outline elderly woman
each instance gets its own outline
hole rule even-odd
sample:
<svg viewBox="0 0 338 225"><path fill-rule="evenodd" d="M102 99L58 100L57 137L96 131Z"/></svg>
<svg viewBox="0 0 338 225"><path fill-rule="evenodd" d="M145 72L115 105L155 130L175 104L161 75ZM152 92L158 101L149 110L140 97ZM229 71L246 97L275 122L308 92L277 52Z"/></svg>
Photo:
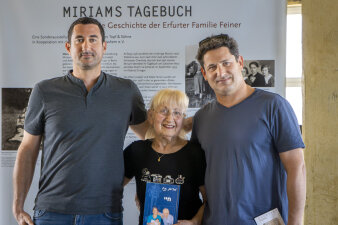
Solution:
<svg viewBox="0 0 338 225"><path fill-rule="evenodd" d="M142 225L145 199L146 182L154 182L155 177L169 178L171 179L157 179L156 182L170 183L172 184L181 185L179 204L178 220L178 224L200 224L202 219L204 205L199 197L199 191L205 200L204 182L205 164L204 152L199 146L190 142L185 139L185 133L182 128L185 117L185 112L188 106L188 97L181 91L169 89L165 89L158 92L152 100L148 115L150 127L147 132L145 141L137 141L128 146L124 152L125 170L125 185L135 176L136 182L137 195L140 205L140 211L139 224Z"/></svg>

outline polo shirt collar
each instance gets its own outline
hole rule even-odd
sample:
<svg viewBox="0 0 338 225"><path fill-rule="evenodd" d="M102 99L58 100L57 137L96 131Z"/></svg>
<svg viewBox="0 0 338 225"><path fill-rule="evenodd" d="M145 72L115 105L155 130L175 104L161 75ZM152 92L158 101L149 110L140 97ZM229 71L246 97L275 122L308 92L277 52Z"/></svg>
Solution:
<svg viewBox="0 0 338 225"><path fill-rule="evenodd" d="M80 85L80 86L85 88L84 82L80 79L76 77L72 74L73 70L69 70L68 75L67 73L67 77L77 84ZM97 81L90 91L90 92L94 91L98 89L102 83L104 78L104 72L101 71L101 72Z"/></svg>

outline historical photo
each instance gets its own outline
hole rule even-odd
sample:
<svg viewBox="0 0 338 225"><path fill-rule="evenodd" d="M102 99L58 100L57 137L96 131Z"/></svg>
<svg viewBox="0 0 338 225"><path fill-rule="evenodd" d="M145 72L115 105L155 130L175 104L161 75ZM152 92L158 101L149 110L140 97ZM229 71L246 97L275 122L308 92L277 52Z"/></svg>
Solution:
<svg viewBox="0 0 338 225"><path fill-rule="evenodd" d="M2 88L2 145L2 150L17 150L23 136L24 122L25 114L30 94L32 89L30 88Z"/></svg>
<svg viewBox="0 0 338 225"><path fill-rule="evenodd" d="M273 60L244 60L244 64L242 72L245 82L249 85L253 87L275 87L275 61Z"/></svg>
<svg viewBox="0 0 338 225"><path fill-rule="evenodd" d="M196 44L191 46L186 46L185 71L185 91L189 99L189 108L199 108L211 101L215 98L215 94L209 85L207 81L204 79L200 69L200 65L195 58L198 46Z"/></svg>

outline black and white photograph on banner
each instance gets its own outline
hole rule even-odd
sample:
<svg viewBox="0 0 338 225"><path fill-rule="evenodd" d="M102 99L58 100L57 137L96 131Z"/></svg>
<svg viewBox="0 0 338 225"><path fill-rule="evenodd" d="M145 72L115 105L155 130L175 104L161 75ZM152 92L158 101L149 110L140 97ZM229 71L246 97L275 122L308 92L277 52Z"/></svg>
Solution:
<svg viewBox="0 0 338 225"><path fill-rule="evenodd" d="M195 55L197 52L197 46L186 46L186 54L185 77L185 91L189 99L189 108L199 108L211 101L215 98L215 94L208 83L204 78L201 71L199 62L195 59Z"/></svg>
<svg viewBox="0 0 338 225"><path fill-rule="evenodd" d="M29 97L31 93L32 88L2 88L2 145L2 150L17 150L21 141L23 136L24 126L25 113L27 108Z"/></svg>
<svg viewBox="0 0 338 225"><path fill-rule="evenodd" d="M262 88L271 87L275 87L275 61L273 60L244 60L244 64L242 72L245 82L249 85L253 87L258 87Z"/></svg>

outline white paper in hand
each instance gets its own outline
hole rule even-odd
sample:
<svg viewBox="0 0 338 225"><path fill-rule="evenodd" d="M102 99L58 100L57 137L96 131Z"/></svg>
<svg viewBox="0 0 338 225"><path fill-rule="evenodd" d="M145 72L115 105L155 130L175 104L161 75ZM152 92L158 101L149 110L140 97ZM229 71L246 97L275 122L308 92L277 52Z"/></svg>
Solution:
<svg viewBox="0 0 338 225"><path fill-rule="evenodd" d="M277 208L276 208L272 210L255 218L254 219L257 225L285 225L285 224Z"/></svg>

